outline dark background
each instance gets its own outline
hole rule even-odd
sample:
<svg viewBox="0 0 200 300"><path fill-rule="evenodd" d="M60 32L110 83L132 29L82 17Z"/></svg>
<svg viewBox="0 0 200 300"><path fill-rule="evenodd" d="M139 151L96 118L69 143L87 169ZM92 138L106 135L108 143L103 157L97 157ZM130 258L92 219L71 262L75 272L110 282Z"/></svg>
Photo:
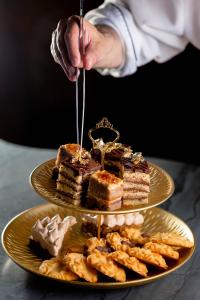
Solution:
<svg viewBox="0 0 200 300"><path fill-rule="evenodd" d="M75 130L75 84L68 81L61 69L52 59L50 52L51 33L55 28L59 19L79 13L79 1L50 1L0 0L0 99L1 103L0 116L0 138L16 143L38 147L58 148L60 144L76 141ZM200 51L189 45L184 52L165 64L157 64L153 62L139 69L136 74L125 78L116 79L109 76L103 77L95 71L87 72L85 143L86 148L90 145L87 136L88 129L94 126L103 116L107 116L121 134L121 141L132 145L135 151L142 151L145 155L163 157L188 162L199 163L199 111L198 107L199 95L199 89ZM95 7L103 1L97 0L88 0L85 5L87 10Z"/></svg>

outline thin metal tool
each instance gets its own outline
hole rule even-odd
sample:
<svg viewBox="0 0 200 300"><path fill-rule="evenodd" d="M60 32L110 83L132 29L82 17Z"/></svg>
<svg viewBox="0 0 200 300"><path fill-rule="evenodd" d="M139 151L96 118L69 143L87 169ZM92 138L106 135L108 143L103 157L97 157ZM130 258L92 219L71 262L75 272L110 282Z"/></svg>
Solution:
<svg viewBox="0 0 200 300"><path fill-rule="evenodd" d="M83 66L83 78L82 95L82 118L81 131L80 150L80 154L82 150L83 141L84 127L85 107L85 69ZM84 16L84 11L83 4L84 0L80 0L80 27L82 39L82 61L85 54L84 39L85 39L84 28L84 24L83 20Z"/></svg>
<svg viewBox="0 0 200 300"><path fill-rule="evenodd" d="M76 136L77 144L81 143L80 142L79 137L79 90L78 86L79 84L78 80L79 81L77 77L76 84Z"/></svg>
<svg viewBox="0 0 200 300"><path fill-rule="evenodd" d="M80 154L81 154L83 142L84 127L85 107L85 70L83 67L82 90L82 109L81 128L81 134L78 133L80 133L79 128L79 83L80 81L77 77L76 86L76 130L77 144L80 144ZM84 39L85 39L84 28L83 16L84 12L83 7L83 0L80 0L80 31L79 40L80 44L79 46L81 50L82 59L85 54ZM78 74L78 69L77 72Z"/></svg>

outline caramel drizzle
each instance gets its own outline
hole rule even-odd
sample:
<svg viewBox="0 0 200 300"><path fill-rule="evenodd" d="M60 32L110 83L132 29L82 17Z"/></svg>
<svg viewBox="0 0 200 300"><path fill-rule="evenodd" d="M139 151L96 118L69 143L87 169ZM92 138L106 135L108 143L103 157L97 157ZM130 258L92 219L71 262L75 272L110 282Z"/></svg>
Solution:
<svg viewBox="0 0 200 300"><path fill-rule="evenodd" d="M100 240L101 226L102 215L98 215L98 218L97 223L98 227L97 236L98 240Z"/></svg>

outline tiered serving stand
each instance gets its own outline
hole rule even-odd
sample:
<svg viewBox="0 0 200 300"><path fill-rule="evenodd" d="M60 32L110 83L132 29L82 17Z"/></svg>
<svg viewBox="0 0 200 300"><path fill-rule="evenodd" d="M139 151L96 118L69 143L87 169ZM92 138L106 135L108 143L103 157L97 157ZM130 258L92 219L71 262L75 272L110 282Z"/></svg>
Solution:
<svg viewBox="0 0 200 300"><path fill-rule="evenodd" d="M51 159L36 167L32 172L30 176L30 183L33 188L39 195L50 203L37 206L21 213L10 221L5 228L2 235L2 242L4 249L9 257L22 268L38 275L48 277L39 273L39 266L44 258L40 257L32 251L29 245L29 240L31 228L37 219L41 219L48 215L51 217L58 213L62 217L69 215L75 216L77 220L77 224L72 229L66 236L64 242L64 246L74 246L84 244L85 239L88 238L81 230L81 221L83 214L97 215L100 221L101 215L120 214L126 214L139 211L144 215L144 223L142 226L142 232L150 234L160 232L172 232L177 233L185 237L194 243L194 238L192 233L188 226L181 220L167 211L156 207L171 197L174 191L174 182L168 173L156 165L149 162L150 170L150 181L151 179L149 200L147 204L139 205L132 207L124 208L114 211L102 211L89 209L83 206L76 206L69 204L60 198L56 188L56 184L52 177L52 170L55 164L55 159ZM176 262L171 262L168 269L164 271L155 270L149 271L149 276L146 278L140 278L134 275L128 278L126 282L103 281L96 283L90 283L82 281L63 282L75 285L97 288L119 288L140 285L154 281L167 275L183 265L193 254L195 247L182 251L180 255L180 259ZM52 278L55 280L61 280Z"/></svg>

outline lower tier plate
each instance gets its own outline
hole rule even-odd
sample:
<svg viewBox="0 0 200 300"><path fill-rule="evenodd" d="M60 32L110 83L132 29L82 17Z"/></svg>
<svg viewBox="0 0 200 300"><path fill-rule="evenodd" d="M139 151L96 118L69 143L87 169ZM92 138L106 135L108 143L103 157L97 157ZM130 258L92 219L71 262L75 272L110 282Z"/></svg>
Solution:
<svg viewBox="0 0 200 300"><path fill-rule="evenodd" d="M43 259L35 253L33 251L29 246L29 237L31 232L31 228L38 218L41 219L48 215L51 217L56 214L60 214L61 218L70 215L74 215L77 219L77 223L70 232L66 234L64 245L75 245L84 243L86 237L81 230L81 214L53 204L45 204L26 210L12 219L5 228L2 234L2 244L5 251L10 258L17 264L24 269L40 276L49 277L46 275L42 275L38 270ZM158 232L172 232L177 233L187 238L194 243L194 238L192 233L188 226L180 219L170 213L159 208L153 208L142 212L144 216L145 221L142 228L142 232L151 234ZM171 262L167 271L163 271L153 270L149 272L149 276L145 278L130 277L126 282L106 282L90 283L83 281L76 281L68 282L63 280L51 278L54 280L58 280L70 284L94 288L121 288L146 284L157 280L176 270L189 260L193 253L195 248L195 245L193 248L182 251L180 255L180 259L176 262Z"/></svg>

